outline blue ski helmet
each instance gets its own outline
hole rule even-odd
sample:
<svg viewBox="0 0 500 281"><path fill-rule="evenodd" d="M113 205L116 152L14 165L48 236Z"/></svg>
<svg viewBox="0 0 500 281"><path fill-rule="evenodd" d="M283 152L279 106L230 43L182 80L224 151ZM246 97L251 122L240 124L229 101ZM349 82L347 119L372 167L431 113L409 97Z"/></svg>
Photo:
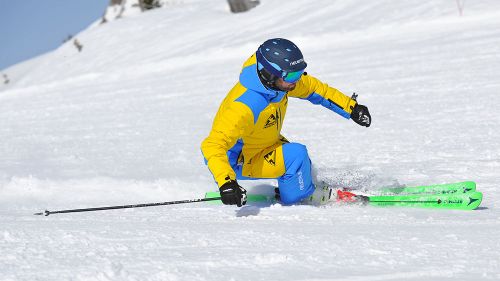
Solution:
<svg viewBox="0 0 500 281"><path fill-rule="evenodd" d="M283 38L274 38L266 41L260 46L256 52L257 66L259 76L262 82L267 86L275 89L275 83L278 78L282 78L287 82L293 83L298 81L302 75L307 65L299 48L292 42Z"/></svg>

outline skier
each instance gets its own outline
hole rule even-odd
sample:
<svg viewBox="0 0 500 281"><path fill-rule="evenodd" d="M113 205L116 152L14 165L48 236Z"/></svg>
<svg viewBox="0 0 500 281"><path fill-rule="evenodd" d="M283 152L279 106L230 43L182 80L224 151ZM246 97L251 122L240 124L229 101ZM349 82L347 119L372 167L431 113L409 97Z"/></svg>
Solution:
<svg viewBox="0 0 500 281"><path fill-rule="evenodd" d="M292 204L307 200L320 202L325 200L325 188L315 188L311 174L311 163L306 147L298 143L290 142L280 134L288 103L288 96L308 100L314 104L319 104L362 126L369 127L371 123L371 117L366 106L358 104L354 96L351 98L304 72L307 65L299 48L291 41L281 38L266 40L243 65L238 81L223 101L214 119L211 131L200 146L207 165L218 185L222 202L226 204L241 206L246 203L246 191L236 180L274 178L278 180L278 189L280 200L283 204Z"/></svg>

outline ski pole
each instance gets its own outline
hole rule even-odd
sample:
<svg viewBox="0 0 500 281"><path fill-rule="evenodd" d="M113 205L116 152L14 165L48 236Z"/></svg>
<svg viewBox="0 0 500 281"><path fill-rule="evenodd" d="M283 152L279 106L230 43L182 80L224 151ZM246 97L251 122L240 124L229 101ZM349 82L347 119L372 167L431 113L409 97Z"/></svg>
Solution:
<svg viewBox="0 0 500 281"><path fill-rule="evenodd" d="M156 206L171 205L191 203L221 200L221 197L215 197L213 198L209 198L195 199L175 201L166 202L150 203L140 204L128 205L114 206L98 207L90 208L72 209L53 211L46 210L43 212L34 213L34 215L43 215L47 216L51 214L65 213L86 212L95 211L108 210L117 209L138 208Z"/></svg>

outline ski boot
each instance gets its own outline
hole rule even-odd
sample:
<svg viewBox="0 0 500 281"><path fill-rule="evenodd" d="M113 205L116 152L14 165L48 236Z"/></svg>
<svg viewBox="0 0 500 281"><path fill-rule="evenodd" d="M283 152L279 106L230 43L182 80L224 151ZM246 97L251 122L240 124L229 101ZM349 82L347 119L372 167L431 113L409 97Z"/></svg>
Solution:
<svg viewBox="0 0 500 281"><path fill-rule="evenodd" d="M312 195L302 200L301 203L304 204L317 206L324 205L332 198L333 190L330 188L325 186L321 188L316 187L315 190ZM275 200L280 203L280 195L279 188L275 188Z"/></svg>
<svg viewBox="0 0 500 281"><path fill-rule="evenodd" d="M327 204L330 199L332 198L333 190L332 188L325 186L321 187L316 187L312 195L304 200L302 202L306 204L318 206Z"/></svg>

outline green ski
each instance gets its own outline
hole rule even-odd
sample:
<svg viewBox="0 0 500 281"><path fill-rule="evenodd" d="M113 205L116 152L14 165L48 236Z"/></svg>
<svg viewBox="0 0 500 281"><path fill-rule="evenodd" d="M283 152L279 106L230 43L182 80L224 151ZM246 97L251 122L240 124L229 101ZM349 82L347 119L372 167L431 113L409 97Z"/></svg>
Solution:
<svg viewBox="0 0 500 281"><path fill-rule="evenodd" d="M482 192L471 191L466 193L438 194L408 195L393 195L371 196L364 197L363 201L367 201L368 204L374 206L396 206L409 207L432 208L449 209L472 210L477 208L480 204L482 200Z"/></svg>
<svg viewBox="0 0 500 281"><path fill-rule="evenodd" d="M466 181L464 182L453 183L445 184L441 184L422 186L407 187L387 188L382 188L380 191L382 195L399 194L404 194L408 195L415 194L458 194L470 192L476 190L476 183L472 181Z"/></svg>
<svg viewBox="0 0 500 281"><path fill-rule="evenodd" d="M394 206L399 207L408 207L429 208L446 209L473 210L479 207L483 197L482 193L475 190L476 187L474 182L469 181L459 183L399 188L387 188L381 189L387 194L381 195L360 195L344 190L337 190L337 194L336 199L329 199L341 203L359 203L366 204L371 206L386 207ZM268 202L273 203L277 201L271 196L260 194L247 194L247 202ZM215 198L220 197L219 192L207 192L204 198ZM209 203L216 204L221 204L221 200L209 201Z"/></svg>

